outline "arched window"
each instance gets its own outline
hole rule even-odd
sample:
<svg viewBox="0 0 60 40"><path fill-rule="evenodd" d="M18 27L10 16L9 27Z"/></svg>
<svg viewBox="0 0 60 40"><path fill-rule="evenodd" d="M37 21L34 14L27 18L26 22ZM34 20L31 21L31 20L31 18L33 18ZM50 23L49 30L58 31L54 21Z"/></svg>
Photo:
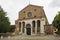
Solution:
<svg viewBox="0 0 60 40"><path fill-rule="evenodd" d="M21 22L19 22L19 32L21 32Z"/></svg>
<svg viewBox="0 0 60 40"><path fill-rule="evenodd" d="M23 32L24 33L25 22L22 22L23 26L23 30L22 28Z"/></svg>
<svg viewBox="0 0 60 40"><path fill-rule="evenodd" d="M37 33L40 33L40 20L37 20Z"/></svg>
<svg viewBox="0 0 60 40"><path fill-rule="evenodd" d="M35 21L32 21L32 28L34 34L35 32Z"/></svg>

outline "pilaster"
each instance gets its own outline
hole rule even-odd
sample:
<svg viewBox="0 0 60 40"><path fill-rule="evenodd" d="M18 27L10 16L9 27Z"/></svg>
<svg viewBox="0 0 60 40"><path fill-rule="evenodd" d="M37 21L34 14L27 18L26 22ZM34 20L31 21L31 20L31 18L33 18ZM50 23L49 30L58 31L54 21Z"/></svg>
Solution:
<svg viewBox="0 0 60 40"><path fill-rule="evenodd" d="M35 21L35 34L37 34L37 21Z"/></svg>

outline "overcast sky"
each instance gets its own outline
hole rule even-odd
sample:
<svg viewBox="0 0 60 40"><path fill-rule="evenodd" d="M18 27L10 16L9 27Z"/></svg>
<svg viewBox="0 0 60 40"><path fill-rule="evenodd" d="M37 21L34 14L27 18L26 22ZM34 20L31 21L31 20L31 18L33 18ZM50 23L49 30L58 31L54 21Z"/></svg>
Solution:
<svg viewBox="0 0 60 40"><path fill-rule="evenodd" d="M9 17L11 24L15 24L15 20L19 19L18 18L18 12L22 10L22 9L28 5L29 5L29 1L30 1L30 4L34 5L43 6L44 8L45 13L50 24L51 24L54 18L58 11L60 11L60 0L4 0L0 0L0 7L1 5L3 9L7 12L7 16Z"/></svg>

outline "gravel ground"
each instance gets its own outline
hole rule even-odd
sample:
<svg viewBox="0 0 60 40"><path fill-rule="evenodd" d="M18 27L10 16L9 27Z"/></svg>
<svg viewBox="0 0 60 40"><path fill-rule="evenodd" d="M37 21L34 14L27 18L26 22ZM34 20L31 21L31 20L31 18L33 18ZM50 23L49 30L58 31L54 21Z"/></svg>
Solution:
<svg viewBox="0 0 60 40"><path fill-rule="evenodd" d="M44 36L17 36L9 37L11 36L7 37L0 38L0 40L60 40L60 37L55 36L51 35L48 35Z"/></svg>

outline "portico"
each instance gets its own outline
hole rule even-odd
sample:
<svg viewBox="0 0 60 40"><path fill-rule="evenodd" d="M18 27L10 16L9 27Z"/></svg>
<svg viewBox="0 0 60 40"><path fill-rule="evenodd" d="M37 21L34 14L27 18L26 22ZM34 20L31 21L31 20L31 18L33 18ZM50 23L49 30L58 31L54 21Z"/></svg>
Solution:
<svg viewBox="0 0 60 40"><path fill-rule="evenodd" d="M36 35L41 33L44 33L44 26L43 25L45 25L45 24L41 25L41 24L44 20L43 21L41 19L32 19L32 20L30 19L30 20L22 20L22 21L19 21L20 24L19 24L20 26L19 26L19 30L21 30L19 32L26 35ZM45 22L44 22L45 23ZM42 26L42 27L41 27Z"/></svg>

